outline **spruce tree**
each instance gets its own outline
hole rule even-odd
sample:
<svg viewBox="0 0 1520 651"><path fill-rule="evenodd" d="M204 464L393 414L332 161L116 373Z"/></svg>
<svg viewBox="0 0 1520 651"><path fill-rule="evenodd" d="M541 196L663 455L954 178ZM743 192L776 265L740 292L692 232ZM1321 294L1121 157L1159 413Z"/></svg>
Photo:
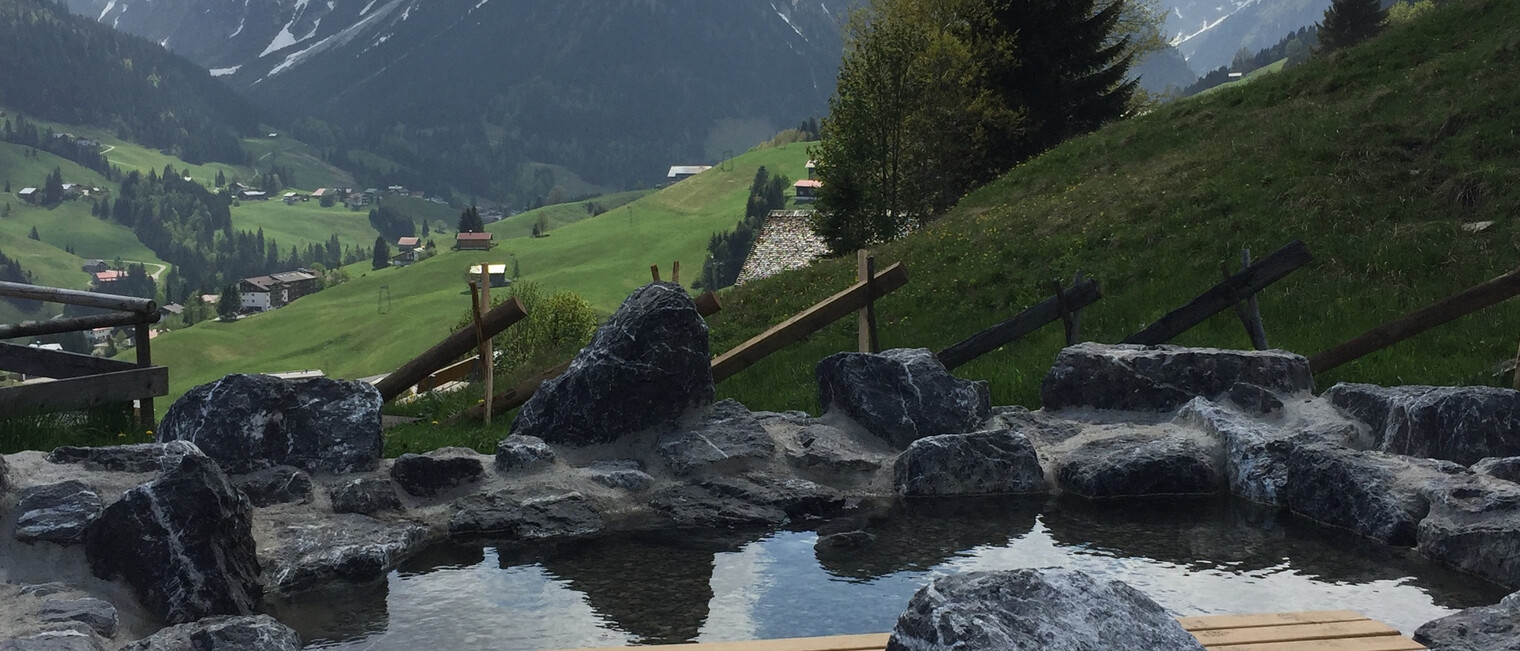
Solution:
<svg viewBox="0 0 1520 651"><path fill-rule="evenodd" d="M389 247L383 236L377 236L375 243L372 261L372 268L378 270L389 266L390 262Z"/></svg>
<svg viewBox="0 0 1520 651"><path fill-rule="evenodd" d="M1355 45L1376 35L1387 15L1379 0L1334 0L1325 12L1323 21L1318 32L1320 44L1327 50L1335 50Z"/></svg>
<svg viewBox="0 0 1520 651"><path fill-rule="evenodd" d="M227 285L223 290L217 304L217 312L220 317L224 319L228 319L236 315L241 310L241 299L236 285Z"/></svg>
<svg viewBox="0 0 1520 651"><path fill-rule="evenodd" d="M458 224L458 232L462 233L469 232L480 232L484 230L484 224L474 203L462 212Z"/></svg>

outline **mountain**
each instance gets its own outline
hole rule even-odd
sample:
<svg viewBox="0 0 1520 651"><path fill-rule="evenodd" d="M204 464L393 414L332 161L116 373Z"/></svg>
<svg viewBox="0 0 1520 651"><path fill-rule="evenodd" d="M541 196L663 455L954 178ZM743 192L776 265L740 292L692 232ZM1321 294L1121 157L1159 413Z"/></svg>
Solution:
<svg viewBox="0 0 1520 651"><path fill-rule="evenodd" d="M1172 34L1172 44L1180 50L1193 70L1206 71L1229 64L1239 50L1245 49L1253 53L1277 43L1283 36L1300 28L1315 24L1321 20L1331 0L1229 0L1209 2L1202 0L1171 0L1172 9L1166 20L1167 33Z"/></svg>

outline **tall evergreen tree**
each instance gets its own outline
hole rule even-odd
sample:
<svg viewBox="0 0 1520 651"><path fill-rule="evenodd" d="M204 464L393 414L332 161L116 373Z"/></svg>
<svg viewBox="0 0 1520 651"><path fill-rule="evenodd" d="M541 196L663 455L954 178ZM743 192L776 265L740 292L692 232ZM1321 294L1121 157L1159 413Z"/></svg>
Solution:
<svg viewBox="0 0 1520 651"><path fill-rule="evenodd" d="M236 315L241 310L241 299L236 285L226 285L222 291L217 304L217 313L221 318L226 319Z"/></svg>
<svg viewBox="0 0 1520 651"><path fill-rule="evenodd" d="M390 257L388 244L383 236L377 236L374 247L372 262L372 268L378 270L390 266Z"/></svg>
<svg viewBox="0 0 1520 651"><path fill-rule="evenodd" d="M1321 45L1329 51L1352 46L1375 36L1380 30L1387 15L1379 0L1334 0L1326 10L1318 33Z"/></svg>
<svg viewBox="0 0 1520 651"><path fill-rule="evenodd" d="M462 233L469 232L482 232L484 229L484 224L479 214L478 208L473 203L468 207L461 214L458 225L458 232Z"/></svg>

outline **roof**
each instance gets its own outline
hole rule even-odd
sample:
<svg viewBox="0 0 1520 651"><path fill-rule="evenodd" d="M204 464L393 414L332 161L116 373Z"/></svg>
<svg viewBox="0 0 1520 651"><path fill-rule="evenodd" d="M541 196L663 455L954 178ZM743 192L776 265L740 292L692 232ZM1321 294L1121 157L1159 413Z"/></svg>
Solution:
<svg viewBox="0 0 1520 651"><path fill-rule="evenodd" d="M809 159L804 167L811 169L816 168L817 164L815 160Z"/></svg>
<svg viewBox="0 0 1520 651"><path fill-rule="evenodd" d="M167 312L178 315L183 313L184 307L178 304L172 303L166 305L160 306L160 309Z"/></svg>
<svg viewBox="0 0 1520 651"><path fill-rule="evenodd" d="M18 193L18 195L26 195L36 193L38 189L34 187L26 187L21 189Z"/></svg>
<svg viewBox="0 0 1520 651"><path fill-rule="evenodd" d="M322 197L328 192L328 188L319 188L313 192L311 196L316 197Z"/></svg>
<svg viewBox="0 0 1520 651"><path fill-rule="evenodd" d="M490 275L502 274L506 274L507 266L504 264L489 264L488 267ZM481 265L476 264L470 267L468 273L472 276L478 276L481 272Z"/></svg>
<svg viewBox="0 0 1520 651"><path fill-rule="evenodd" d="M479 241L483 240L488 241L493 239L493 234L488 232L466 232L456 234L456 240L463 241Z"/></svg>
<svg viewBox="0 0 1520 651"><path fill-rule="evenodd" d="M419 237L403 237L398 240L398 246L417 246L419 243Z"/></svg>
<svg viewBox="0 0 1520 651"><path fill-rule="evenodd" d="M269 278L281 283L288 283L311 280L318 278L313 274L301 271L290 271L280 273L270 274Z"/></svg>
<svg viewBox="0 0 1520 651"><path fill-rule="evenodd" d="M267 193L263 191L245 190L241 193L246 196L265 196Z"/></svg>
<svg viewBox="0 0 1520 651"><path fill-rule="evenodd" d="M712 168L711 166L703 165L678 165L676 166L671 166L668 173L668 178L673 178L677 176L681 176L694 175Z"/></svg>
<svg viewBox="0 0 1520 651"><path fill-rule="evenodd" d="M95 280L102 283L117 281L125 275L123 272L116 270L106 270L94 274Z"/></svg>
<svg viewBox="0 0 1520 651"><path fill-rule="evenodd" d="M794 182L794 187L799 188L814 188L814 189L822 187L822 182L818 180L805 179Z"/></svg>
<svg viewBox="0 0 1520 651"><path fill-rule="evenodd" d="M270 276L260 276L256 277L245 278L240 282L248 283L265 291L269 290L270 286L274 284L274 279Z"/></svg>

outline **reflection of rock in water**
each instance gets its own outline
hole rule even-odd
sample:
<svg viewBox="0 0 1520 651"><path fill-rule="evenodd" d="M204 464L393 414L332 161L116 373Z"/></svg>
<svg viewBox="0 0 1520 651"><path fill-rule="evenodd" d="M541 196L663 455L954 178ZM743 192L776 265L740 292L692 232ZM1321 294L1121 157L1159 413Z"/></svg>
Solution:
<svg viewBox="0 0 1520 651"><path fill-rule="evenodd" d="M837 520L820 529L822 543L814 548L820 565L831 574L846 578L869 579L905 570L927 570L978 546L1006 544L1010 539L1029 533L1047 500L1046 496L1030 497L998 496L919 499L902 499L869 515Z"/></svg>
<svg viewBox="0 0 1520 651"><path fill-rule="evenodd" d="M692 532L607 538L543 547L498 549L503 568L538 561L550 574L567 582L571 588L584 594L592 608L620 629L637 636L640 643L670 643L694 641L707 617L713 593L710 583L716 553L733 552L765 535L766 531L714 533Z"/></svg>
<svg viewBox="0 0 1520 651"><path fill-rule="evenodd" d="M264 612L297 631L306 645L318 642L338 642L359 640L369 635L385 631L389 623L388 601L389 591L388 579L381 578L370 582L358 583L335 581L322 588L302 592L293 596L283 597L267 595L263 605Z"/></svg>
<svg viewBox="0 0 1520 651"><path fill-rule="evenodd" d="M398 573L403 576L423 575L439 570L465 568L479 565L485 561L485 549L479 541L445 541L430 546L415 556L402 563L396 568Z"/></svg>
<svg viewBox="0 0 1520 651"><path fill-rule="evenodd" d="M1193 498L1172 497L1141 500L1089 501L1076 498L1061 499L1040 517L1056 544L1083 548L1092 552L1120 557L1143 557L1200 570L1219 569L1238 574L1290 565L1294 573L1326 582L1365 583L1382 580L1398 580L1427 589L1440 606L1454 608L1490 603L1505 593L1501 590L1431 563L1410 550L1383 545L1341 530L1317 525L1267 507L1239 500L1209 497Z"/></svg>

